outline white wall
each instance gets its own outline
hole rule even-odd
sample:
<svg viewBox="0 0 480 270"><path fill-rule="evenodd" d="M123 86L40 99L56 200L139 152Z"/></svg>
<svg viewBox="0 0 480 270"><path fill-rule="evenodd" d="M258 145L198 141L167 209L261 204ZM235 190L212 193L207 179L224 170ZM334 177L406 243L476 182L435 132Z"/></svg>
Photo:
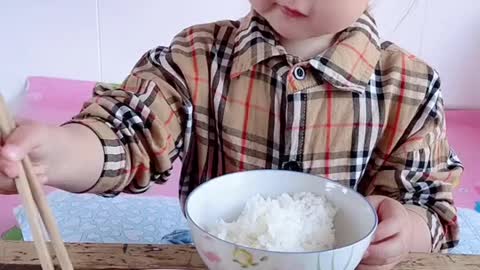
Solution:
<svg viewBox="0 0 480 270"><path fill-rule="evenodd" d="M473 108L480 109L480 0L377 0L376 16L383 38L391 40L395 42L426 61L439 71L442 78L444 96L448 108ZM408 14L403 21L401 17ZM412 2L414 7L409 11ZM402 21L399 26L398 21Z"/></svg>
<svg viewBox="0 0 480 270"><path fill-rule="evenodd" d="M168 44L174 34L188 25L227 18L237 18L245 15L249 8L247 0L179 0L173 1L147 0L16 0L0 2L0 90L11 102L18 96L28 75L57 76L78 79L118 82L124 78L141 54L150 48L160 44ZM379 26L384 38L390 39L429 62L438 69L443 77L443 86L447 104L450 108L480 108L480 93L477 89L480 80L480 0L413 0L415 5L400 25L398 24L410 6L410 0L377 0L375 10Z"/></svg>

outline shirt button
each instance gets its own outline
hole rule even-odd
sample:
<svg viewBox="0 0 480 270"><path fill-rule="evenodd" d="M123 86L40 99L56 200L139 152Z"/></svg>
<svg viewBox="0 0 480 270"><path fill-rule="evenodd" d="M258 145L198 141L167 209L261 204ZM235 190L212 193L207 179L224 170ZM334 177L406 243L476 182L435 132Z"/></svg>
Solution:
<svg viewBox="0 0 480 270"><path fill-rule="evenodd" d="M298 80L304 80L306 76L306 72L305 72L304 68L303 68L299 66L295 68L293 73L294 77Z"/></svg>
<svg viewBox="0 0 480 270"><path fill-rule="evenodd" d="M293 161L288 161L290 162L286 162L283 166L284 171L285 170L292 171L300 172L302 171L301 164L300 166L299 162Z"/></svg>

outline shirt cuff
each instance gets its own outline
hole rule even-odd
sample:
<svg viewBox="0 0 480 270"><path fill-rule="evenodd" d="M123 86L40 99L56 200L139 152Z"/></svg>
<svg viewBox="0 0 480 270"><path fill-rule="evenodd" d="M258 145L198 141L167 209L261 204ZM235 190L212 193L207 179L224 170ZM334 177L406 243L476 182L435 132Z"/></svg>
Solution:
<svg viewBox="0 0 480 270"><path fill-rule="evenodd" d="M115 133L111 125L99 119L93 118L89 118L87 119L75 119L68 122L64 125L73 124L79 124L89 128L99 137L104 153L104 163L102 172L100 177L94 185L81 193L91 193L107 195L114 195L120 193L125 186L128 179L128 157L125 147L118 137Z"/></svg>
<svg viewBox="0 0 480 270"><path fill-rule="evenodd" d="M420 217L424 220L428 227L431 235L431 239L432 247L431 252L440 252L442 247L443 239L445 238L443 228L441 223L435 214L429 210L423 207L415 205L407 204L403 206L410 212L414 213Z"/></svg>

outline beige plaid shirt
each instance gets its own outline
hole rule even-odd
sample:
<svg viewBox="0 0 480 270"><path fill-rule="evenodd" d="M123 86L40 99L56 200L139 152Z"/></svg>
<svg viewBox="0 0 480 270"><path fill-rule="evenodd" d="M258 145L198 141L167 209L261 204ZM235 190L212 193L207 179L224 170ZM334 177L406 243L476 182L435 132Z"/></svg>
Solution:
<svg viewBox="0 0 480 270"><path fill-rule="evenodd" d="M452 184L460 179L462 165L451 151L446 138L444 112L439 76L431 67L391 43L381 43L374 20L366 13L350 27L339 34L333 46L320 55L308 60L289 55L279 43L275 33L263 18L253 13L240 21L224 21L190 27L176 36L169 47L159 47L145 53L120 88L99 84L92 99L74 121L90 127L100 138L105 152L104 172L98 182L86 192L114 195L123 191L141 193L153 184L167 181L174 160L179 157L184 161L179 191L183 203L189 193L200 184L216 176L244 170L263 169L287 169L323 176L355 189L365 195L379 194L394 198L422 217L430 227L434 251L449 249L458 242L458 228L452 196Z"/></svg>

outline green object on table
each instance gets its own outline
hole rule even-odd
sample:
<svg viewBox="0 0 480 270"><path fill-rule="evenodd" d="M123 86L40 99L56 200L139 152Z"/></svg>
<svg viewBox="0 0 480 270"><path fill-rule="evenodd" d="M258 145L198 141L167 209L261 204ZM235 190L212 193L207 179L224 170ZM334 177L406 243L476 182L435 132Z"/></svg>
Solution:
<svg viewBox="0 0 480 270"><path fill-rule="evenodd" d="M20 229L16 227L14 227L5 233L1 238L2 240L11 241L23 241L23 237L22 233Z"/></svg>

